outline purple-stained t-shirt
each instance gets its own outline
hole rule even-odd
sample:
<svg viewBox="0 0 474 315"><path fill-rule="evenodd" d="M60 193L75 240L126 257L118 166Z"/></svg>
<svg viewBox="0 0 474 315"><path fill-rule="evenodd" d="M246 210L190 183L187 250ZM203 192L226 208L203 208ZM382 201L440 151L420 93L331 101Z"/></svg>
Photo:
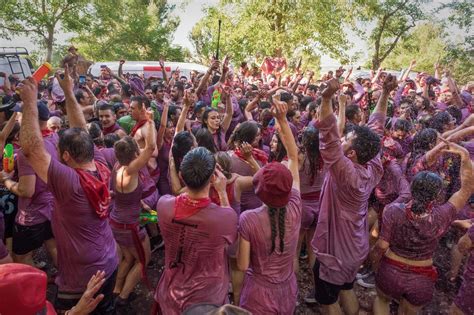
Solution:
<svg viewBox="0 0 474 315"><path fill-rule="evenodd" d="M54 205L54 198L50 191L48 191L46 183L38 177L23 153L24 152L20 149L17 156L18 170L18 176L35 176L35 184L34 193L31 198L21 197L18 198L18 211L16 217L16 223L25 226L30 226L42 223L51 220L52 213ZM44 142L45 148L51 156L52 159L58 159L58 155L56 147L58 140L57 134L52 135L44 138Z"/></svg>
<svg viewBox="0 0 474 315"><path fill-rule="evenodd" d="M281 254L279 247L280 242L278 226L278 220L276 220L277 230L277 236L275 240L275 251L271 254L271 225L267 206L262 206L256 209L246 211L241 214L239 222L239 232L241 237L250 242L251 253L250 254L250 265L247 274L253 277L257 277L271 284L277 284L283 282L294 276L293 264L296 251L299 234L302 209L300 194L298 190L292 189L289 201L286 208L285 225L284 250Z"/></svg>
<svg viewBox="0 0 474 315"><path fill-rule="evenodd" d="M254 176L251 167L244 161L233 153L233 151L229 151L231 158L231 172L238 174L242 176ZM243 191L241 195L241 212L249 209L254 209L259 207L263 204L255 194L254 189L247 191Z"/></svg>
<svg viewBox="0 0 474 315"><path fill-rule="evenodd" d="M405 156L410 152L412 151L413 138L412 136L408 136L403 139L396 138L392 138L399 143L401 147L403 152L403 156Z"/></svg>
<svg viewBox="0 0 474 315"><path fill-rule="evenodd" d="M474 301L473 297L474 283L474 247L471 247L470 254L468 261L467 261L463 276L463 283L460 289L457 297L455 301L456 305L461 307L465 314L472 314L474 311ZM472 243L474 244L474 224L468 229L467 233Z"/></svg>
<svg viewBox="0 0 474 315"><path fill-rule="evenodd" d="M284 252L280 252L280 241L277 222L277 236L275 240L275 251L271 252L272 245L270 217L266 206L244 212L241 216L239 222L239 235L250 243L250 264L247 270L240 301L242 307L256 314L293 314L296 304L297 281L294 271L294 263L299 235L302 210L300 194L298 190L293 189L286 208L285 223ZM260 289L251 289L256 287Z"/></svg>
<svg viewBox="0 0 474 315"><path fill-rule="evenodd" d="M392 202L399 203L407 202L411 197L410 186L404 175L400 166L396 161L389 161L388 165L384 166L384 173L382 178L378 184L375 189L375 195L377 199L382 205L386 205Z"/></svg>
<svg viewBox="0 0 474 315"><path fill-rule="evenodd" d="M334 114L317 123L320 136L320 152L328 171L321 191L320 204L320 211L317 226L312 242L312 246L318 260L321 264L320 271L320 278L330 283L340 285L353 281L360 266L367 256L369 251L369 242L367 214L368 200L372 191L379 182L383 175L383 168L379 154L365 165L361 165L353 162L344 155ZM368 125L381 136L386 115L375 113L370 116Z"/></svg>
<svg viewBox="0 0 474 315"><path fill-rule="evenodd" d="M217 150L220 151L226 151L227 149L227 145L225 136L225 132L223 130L219 129L216 133L212 134L213 140Z"/></svg>
<svg viewBox="0 0 474 315"><path fill-rule="evenodd" d="M190 217L179 221L174 220L175 196L166 195L161 197L156 206L160 229L165 243L165 266L154 297L160 304L163 314L177 315L182 313L186 308L199 303L209 303L217 305L226 304L229 280L229 275L226 248L237 239L237 215L231 207L220 207L213 203Z"/></svg>
<svg viewBox="0 0 474 315"><path fill-rule="evenodd" d="M311 175L309 160L304 160L301 167L299 171L300 179L300 187L302 202L302 216L301 229L307 229L312 228L317 221L319 213L319 196L321 189L325 176L326 172L326 168L319 169L313 179Z"/></svg>
<svg viewBox="0 0 474 315"><path fill-rule="evenodd" d="M384 240L390 244L390 250L399 256L412 260L422 260L431 259L440 239L448 230L452 222L456 219L457 213L456 209L452 203L448 202L441 205L435 205L431 213L421 218L409 219L406 212L406 204L400 203L393 203L385 207L380 238Z"/></svg>
<svg viewBox="0 0 474 315"><path fill-rule="evenodd" d="M160 196L157 188L153 178L150 176L148 168L146 166L141 169L140 170L139 175L141 182L143 186L142 191L142 201L152 209L155 207L158 200Z"/></svg>
<svg viewBox="0 0 474 315"><path fill-rule="evenodd" d="M52 218L52 228L57 243L58 259L58 274L56 281L60 291L79 293L84 291L91 276L99 270L105 271L106 278L110 277L117 268L118 264L115 241L111 229L107 220L100 219L90 204L81 186L79 176L75 170L52 158L48 171L48 188L52 193L55 199L55 207ZM100 162L105 163L102 156ZM95 154L99 155L96 149Z"/></svg>
<svg viewBox="0 0 474 315"><path fill-rule="evenodd" d="M101 148L100 151L103 155L107 163L107 166L112 170L114 166L117 161L114 148Z"/></svg>

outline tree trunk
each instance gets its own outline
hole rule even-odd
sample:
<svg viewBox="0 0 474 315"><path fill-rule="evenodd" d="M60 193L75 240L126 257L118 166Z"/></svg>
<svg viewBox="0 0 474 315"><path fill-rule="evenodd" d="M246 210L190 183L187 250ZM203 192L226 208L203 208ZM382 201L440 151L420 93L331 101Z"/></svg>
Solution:
<svg viewBox="0 0 474 315"><path fill-rule="evenodd" d="M48 30L48 38L45 39L46 48L47 48L46 62L51 63L53 50L54 38L54 28Z"/></svg>
<svg viewBox="0 0 474 315"><path fill-rule="evenodd" d="M374 71L378 70L378 69L380 66L381 62L377 56L374 56L372 59L372 68Z"/></svg>

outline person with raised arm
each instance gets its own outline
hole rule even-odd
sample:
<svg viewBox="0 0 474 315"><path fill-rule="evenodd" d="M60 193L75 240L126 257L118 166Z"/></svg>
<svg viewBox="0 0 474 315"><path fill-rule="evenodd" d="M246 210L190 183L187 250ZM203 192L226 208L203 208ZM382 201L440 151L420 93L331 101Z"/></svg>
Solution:
<svg viewBox="0 0 474 315"><path fill-rule="evenodd" d="M107 220L110 202L109 185L110 172L104 159L99 159L98 152L95 148L92 140L85 130L86 124L83 113L73 94L73 82L66 67L64 74L56 76L65 94L68 117L71 128L64 131L59 137L58 148L60 161L53 159L45 148L38 121L37 96L37 82L32 78L27 78L20 89L20 95L23 101L23 116L20 134L20 140L24 155L39 178L47 184L55 199L55 207L52 217L52 229L57 241L58 261L58 274L56 278L58 289L55 307L59 310L68 310L76 304L86 289L88 279L99 269L104 271L106 280L99 292L105 295L95 311L99 314L114 314L113 291L118 263L115 240Z"/></svg>
<svg viewBox="0 0 474 315"><path fill-rule="evenodd" d="M227 178L216 168L216 162L214 157L206 148L198 147L187 153L180 165L180 175L186 186L186 192L176 197L169 195L162 196L156 206L160 229L165 243L165 267L154 296L155 302L152 314L160 313L174 315L180 314L193 305L206 302L211 304L222 305L227 302L229 279L228 263L226 253L227 247L237 239L237 214L230 206L226 191ZM220 205L213 203L208 195L212 184L219 197Z"/></svg>
<svg viewBox="0 0 474 315"><path fill-rule="evenodd" d="M0 210L0 264L4 264L13 262L13 261L4 242L5 230L5 222L4 217L3 210ZM17 114L15 112L9 119L3 128L0 132L0 147L3 152L7 139L12 131L16 123ZM9 204L5 202L5 207Z"/></svg>
<svg viewBox="0 0 474 315"><path fill-rule="evenodd" d="M341 140L331 102L333 96L339 89L339 83L337 79L329 80L322 92L322 101L319 120L316 124L320 133L320 153L327 169L327 173L321 192L319 217L315 233L312 242L312 246L317 260L313 269L315 280L315 298L322 306L323 314L342 314L341 305L346 314L357 314L359 309L358 301L353 290L353 285L358 269L369 253L369 239L367 213L368 209L368 200L373 190L383 176L383 168L380 155L381 146L380 141L385 121L389 94L396 86L396 78L390 75L385 79L381 96L373 113L370 117L368 126L357 126Z"/></svg>
<svg viewBox="0 0 474 315"><path fill-rule="evenodd" d="M395 299L401 304L399 313L409 315L418 313L420 309L431 301L434 292L437 275L436 269L433 265L433 256L440 239L448 230L457 217L458 212L463 209L473 190L474 184L473 167L467 150L456 144L443 140L445 147L442 152L460 155L461 159L461 168L460 172L461 186L459 190L452 195L446 203L438 204L436 200L443 189L443 180L439 175L428 171L421 171L414 176L410 187L412 198L406 203L393 203L385 207L383 215L381 234L371 255L374 266L378 266L376 278L377 297L374 303L374 314L390 314L390 300Z"/></svg>
<svg viewBox="0 0 474 315"><path fill-rule="evenodd" d="M141 151L145 148L145 139L147 135L147 131L146 124L148 122L147 115L147 111L150 107L150 103L146 97L140 96L135 96L130 99L131 100L130 107L131 113L131 117L137 122L130 132L130 136L134 138L138 145ZM148 162L147 166L151 177L156 181L157 181L160 175L160 168L159 170L157 159L160 147L160 144L158 144L154 151L152 156ZM156 141L162 143L161 137ZM160 123L160 129L164 128L167 126L162 126ZM163 134L163 132L159 132L158 136ZM164 102L169 104L169 99ZM164 107L168 108L167 106ZM163 113L162 116L163 119Z"/></svg>
<svg viewBox="0 0 474 315"><path fill-rule="evenodd" d="M118 163L112 172L111 187L114 192L114 200L109 220L115 239L120 247L122 256L118 271L114 292L118 296L116 302L117 307L126 308L129 304L128 297L142 276L147 281L145 269L150 259L150 242L145 230L139 226L139 216L142 205L141 201L143 197L147 172L146 166L156 147L156 133L152 111L147 111L148 121L146 125L147 131L145 141L145 148L140 152L134 139L128 136L115 143L114 148Z"/></svg>
<svg viewBox="0 0 474 315"><path fill-rule="evenodd" d="M298 162L298 150L286 117L288 105L279 99L279 95L273 98L273 111L281 130L281 139L288 153L288 162L287 167L280 163L274 162L265 165L254 176L253 183L256 194L263 204L260 208L242 212L239 222L239 245L237 255L237 265L240 270L246 271L239 305L255 314L293 314L296 306L297 290L297 280L294 271L294 259L298 242L302 210L300 194L300 182Z"/></svg>
<svg viewBox="0 0 474 315"><path fill-rule="evenodd" d="M57 265L57 255L56 244L51 227L51 219L53 208L53 195L48 191L47 186L35 173L25 156L21 147L17 154L17 162L19 179L15 181L5 172L0 173L0 182L11 192L18 196L18 210L13 231L13 243L12 249L14 262L28 264L34 266L33 257L33 251L45 244L54 264ZM38 114L38 121L45 147L48 152L54 159L58 159L56 145L58 141L58 135L47 128L47 123L50 114L47 105L41 101L37 101Z"/></svg>

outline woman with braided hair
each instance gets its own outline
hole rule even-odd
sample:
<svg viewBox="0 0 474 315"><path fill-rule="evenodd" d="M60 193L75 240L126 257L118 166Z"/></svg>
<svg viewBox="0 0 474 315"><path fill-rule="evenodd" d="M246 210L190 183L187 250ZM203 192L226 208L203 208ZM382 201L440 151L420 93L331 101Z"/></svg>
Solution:
<svg viewBox="0 0 474 315"><path fill-rule="evenodd" d="M297 246L301 221L301 209L300 186L298 164L298 150L286 118L287 104L274 97L274 104L273 111L281 130L280 136L288 154L288 167L276 162L267 164L258 171L254 177L253 182L255 193L262 202L263 206L242 213L239 222L239 246L237 256L237 264L240 270L246 271L239 305L255 314L293 314L296 306L297 290L297 282L294 270L294 258Z"/></svg>
<svg viewBox="0 0 474 315"><path fill-rule="evenodd" d="M431 301L434 291L437 274L436 269L433 265L433 256L439 240L447 231L456 219L459 211L463 208L473 191L474 184L473 169L469 154L465 148L453 143L448 143L448 149L442 149L443 153L458 154L461 158L461 168L460 172L461 188L449 198L446 203L438 204L436 200L443 188L443 181L441 177L433 172L423 171L418 173L413 179L411 186L412 199L405 203L392 203L386 206L383 213L382 227L380 237L376 244L371 256L375 266L379 265L376 276L377 296L374 303L374 314L390 314L389 304L392 299L400 301L400 307L399 314L417 314L420 309Z"/></svg>

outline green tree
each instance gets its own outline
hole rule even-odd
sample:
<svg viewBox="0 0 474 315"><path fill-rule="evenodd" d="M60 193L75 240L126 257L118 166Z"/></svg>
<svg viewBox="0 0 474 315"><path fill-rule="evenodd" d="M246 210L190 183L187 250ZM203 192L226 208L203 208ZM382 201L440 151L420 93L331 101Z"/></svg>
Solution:
<svg viewBox="0 0 474 315"><path fill-rule="evenodd" d="M274 56L277 49L281 49L282 55L296 60L301 56L311 56L312 60L304 60L311 63L319 63L318 54L322 52L342 60L347 59L347 51L350 46L343 29L345 16L345 2L341 1L322 0L318 1L302 0L298 1L286 0L256 1L247 0L231 1L221 0L216 6L205 8L205 15L193 28L189 38L193 44L201 62L207 62L211 56L215 54L217 37L218 20L222 19L222 27L220 49L222 55L229 54L233 57L233 60L240 61L257 56Z"/></svg>
<svg viewBox="0 0 474 315"><path fill-rule="evenodd" d="M64 31L68 32L79 31L84 28L89 17L89 8L88 1L80 0L3 0L1 5L0 16L0 37L10 39L14 36L19 35L25 35L30 37L47 51L46 56L46 61L51 62L55 41L55 35L60 31Z"/></svg>
<svg viewBox="0 0 474 315"><path fill-rule="evenodd" d="M104 1L96 0L93 5L92 13L93 18L89 26L71 40L79 47L81 54L92 60L117 60L123 58L129 60L157 60L162 56L169 60L182 61L189 56L189 51L184 50L180 47L171 45L173 35L179 24L179 18L171 15L176 6L170 5L165 1L123 0L114 0Z"/></svg>
<svg viewBox="0 0 474 315"><path fill-rule="evenodd" d="M390 55L384 60L383 65L385 68L394 69L400 69L405 68L409 65L411 60L416 59L415 71L433 73L434 71L434 64L438 62L446 56L446 42L443 37L443 29L442 27L431 22L427 22L417 26L395 47Z"/></svg>
<svg viewBox="0 0 474 315"><path fill-rule="evenodd" d="M424 19L422 4L429 1L423 0L385 0L381 1L371 0L355 0L353 8L352 17L357 20L371 26L375 23L375 26L368 37L368 41L371 46L371 61L373 69L377 69L382 63L394 50L400 40L404 40L409 34L411 29L415 27L417 22Z"/></svg>

